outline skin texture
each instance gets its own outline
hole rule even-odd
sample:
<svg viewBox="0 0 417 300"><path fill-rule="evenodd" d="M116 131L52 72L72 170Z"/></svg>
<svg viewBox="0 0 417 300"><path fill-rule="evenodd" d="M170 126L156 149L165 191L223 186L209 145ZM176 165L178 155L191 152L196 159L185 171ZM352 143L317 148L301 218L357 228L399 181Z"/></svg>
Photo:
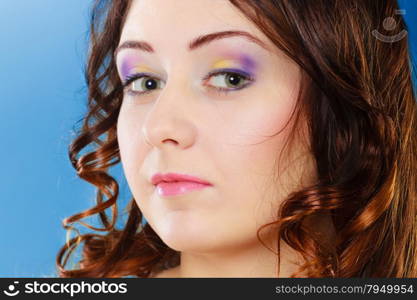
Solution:
<svg viewBox="0 0 417 300"><path fill-rule="evenodd" d="M181 265L175 268L161 273L154 277L276 277L277 256L261 245L256 236L257 229L262 225L275 220L278 207L288 193L314 179L315 171L301 140L296 142L279 164L277 160L289 133L290 126L283 128L295 106L301 75L299 67L278 51L270 41L227 0L138 0L133 2L123 29L120 44L128 40L142 40L151 44L156 53L149 53L136 49L122 49L117 56L118 70L123 82L127 73L145 69L160 83L160 87L142 95L133 95L128 88L140 88L138 81L126 89L117 125L120 153L126 178L132 193L149 224L168 246L181 252ZM159 196L149 179L157 172L177 172L196 176L212 183L212 187L177 196L165 197ZM205 82L203 78L210 72L223 65L252 73L254 81L244 88L223 94L216 91L216 87L225 86L225 76L216 76ZM192 51L188 49L189 42L201 35L226 30L247 31L265 43L270 51L242 37L230 37L214 41ZM284 243L282 249L280 277L286 277L294 270L297 257ZM268 137L280 131L276 136Z"/></svg>

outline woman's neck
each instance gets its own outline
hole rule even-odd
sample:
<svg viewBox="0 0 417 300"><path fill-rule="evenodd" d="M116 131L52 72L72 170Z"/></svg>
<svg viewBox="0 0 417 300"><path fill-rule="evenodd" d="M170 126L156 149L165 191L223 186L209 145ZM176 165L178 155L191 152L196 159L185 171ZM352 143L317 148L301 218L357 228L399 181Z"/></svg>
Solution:
<svg viewBox="0 0 417 300"><path fill-rule="evenodd" d="M274 251L269 250L259 242L252 245L246 245L224 251L205 253L196 253L182 252L180 255L180 264L173 268L160 272L155 275L150 276L154 278L186 278L209 277L250 277L259 278L263 277L270 278L286 278L299 271L299 266L303 264L302 256L281 240L280 247L280 258L281 258L279 274L277 273L278 267L277 244L271 242L267 245ZM330 239L331 242L334 233L332 224L329 215L323 215L313 220L308 221L306 226L313 226L318 231L322 232L322 236ZM305 273L298 274L298 277L305 276Z"/></svg>
<svg viewBox="0 0 417 300"><path fill-rule="evenodd" d="M235 278L252 277L257 278L264 277L268 278L277 277L278 256L274 253L266 248L261 244L250 247L246 247L240 250L236 249L225 252L211 253L207 254L182 252L180 258L180 264L173 268L161 272L150 276L154 278L187 278L210 277L228 277ZM281 242L281 265L278 277L289 277L292 273L296 272L298 268L294 261L300 262L300 257L296 258L297 254L291 249L285 243Z"/></svg>

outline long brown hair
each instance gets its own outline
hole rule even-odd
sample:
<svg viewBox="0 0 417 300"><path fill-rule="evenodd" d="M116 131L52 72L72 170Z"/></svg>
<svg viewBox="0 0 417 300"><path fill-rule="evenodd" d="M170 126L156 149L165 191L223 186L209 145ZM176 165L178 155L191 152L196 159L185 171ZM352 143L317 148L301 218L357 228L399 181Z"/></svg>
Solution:
<svg viewBox="0 0 417 300"><path fill-rule="evenodd" d="M268 226L276 226L277 244L282 240L304 257L305 263L293 277L303 273L310 277L417 277L417 108L415 91L413 87L407 37L387 43L373 34L376 29L381 35L393 36L407 29L403 19L398 13L397 0L376 1L372 0L229 0L234 6L242 11L276 46L302 68L305 80L298 103L306 117L311 145L310 150L316 164L318 177L313 185L293 192L281 204L276 222L264 225L258 232ZM69 157L79 177L97 187L97 206L65 219L62 224L69 230L77 223L106 234L79 234L64 245L56 257L59 277L115 277L130 276L147 277L156 269L168 268L179 264L179 253L168 247L148 224L143 225L143 217L134 199L129 200L127 222L121 230L115 228L118 212L119 184L108 172L110 167L120 163L116 126L123 94L113 54L118 44L121 32L131 1L115 0L111 1L96 1L92 11L90 34L90 48L86 76L88 87L88 111L78 135L69 147ZM309 217L330 214L337 238L328 244L305 222ZM76 265L77 269L65 270L65 266L74 250L83 243L82 258ZM95 228L79 220L98 213L103 228ZM397 26L394 31L386 26L386 17L394 17ZM88 153L80 154L88 145L94 147ZM104 211L112 208L111 222Z"/></svg>

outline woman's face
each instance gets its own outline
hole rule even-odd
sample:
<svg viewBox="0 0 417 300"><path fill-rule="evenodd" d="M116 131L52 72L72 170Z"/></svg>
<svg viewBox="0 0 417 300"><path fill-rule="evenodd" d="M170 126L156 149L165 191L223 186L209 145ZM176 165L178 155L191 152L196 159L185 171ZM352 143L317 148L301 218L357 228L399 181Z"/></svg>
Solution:
<svg viewBox="0 0 417 300"><path fill-rule="evenodd" d="M201 252L230 250L257 244L256 231L263 224L273 221L283 196L292 189L294 183L300 183L300 166L307 163L297 161L290 167L292 176L284 168L290 161L290 156L283 157L282 164L275 163L283 147L291 126L284 127L295 105L301 74L297 65L282 55L266 37L236 8L226 0L134 0L126 19L117 53L118 72L123 82L145 72L147 77L134 80L126 88L117 126L117 131L121 158L126 178L137 204L150 225L166 244L177 251L196 251ZM192 175L211 183L211 186L175 195L166 195L150 181L154 174L168 172ZM226 31L245 31L245 35L221 35L214 39L196 38ZM301 147L291 148L290 154L300 154ZM272 177L277 171L279 175L279 183ZM221 71L233 72L222 75ZM268 137L280 131L276 136Z"/></svg>

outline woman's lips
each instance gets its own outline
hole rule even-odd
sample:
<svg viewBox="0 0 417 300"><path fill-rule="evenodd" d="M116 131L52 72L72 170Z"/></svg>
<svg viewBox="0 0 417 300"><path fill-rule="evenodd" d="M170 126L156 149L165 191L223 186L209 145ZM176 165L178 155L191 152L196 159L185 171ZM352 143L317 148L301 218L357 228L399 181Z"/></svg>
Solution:
<svg viewBox="0 0 417 300"><path fill-rule="evenodd" d="M205 188L210 186L210 185L187 181L179 181L175 182L160 182L160 183L156 185L157 191L160 196L172 196L177 195L184 194L191 191Z"/></svg>
<svg viewBox="0 0 417 300"><path fill-rule="evenodd" d="M163 174L159 173L155 173L150 179L151 183L155 185L160 196L170 196L183 194L195 190L202 189L213 185L211 183L200 178L186 174L174 173L167 173Z"/></svg>

